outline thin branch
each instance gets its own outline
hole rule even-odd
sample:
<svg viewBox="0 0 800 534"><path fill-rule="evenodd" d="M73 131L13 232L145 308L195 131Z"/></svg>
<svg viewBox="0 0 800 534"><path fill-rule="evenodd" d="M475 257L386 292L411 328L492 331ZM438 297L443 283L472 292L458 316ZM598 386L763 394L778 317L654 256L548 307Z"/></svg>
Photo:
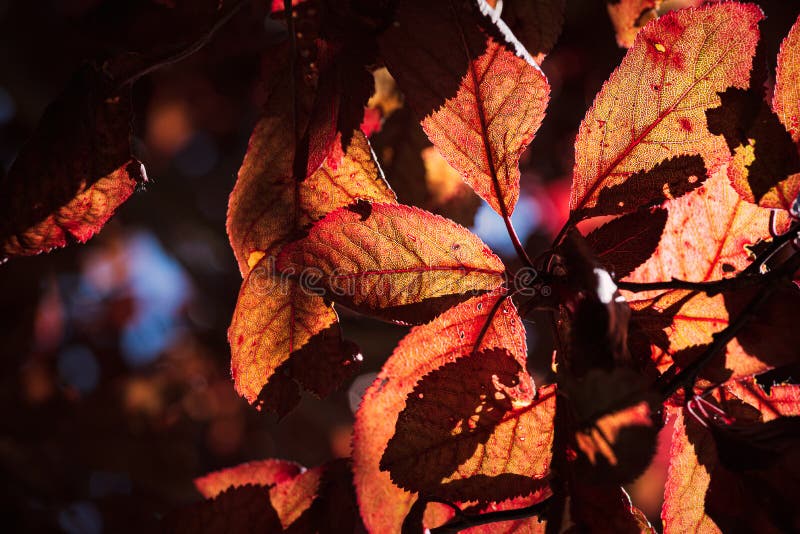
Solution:
<svg viewBox="0 0 800 534"><path fill-rule="evenodd" d="M800 267L800 253L796 253L785 262L785 263L761 277L764 286L760 293L751 299L740 314L721 331L713 335L713 341L706 351L679 372L675 373L677 363L673 363L657 381L655 385L665 398L670 396L683 387L692 387L696 376L718 351L724 349L727 345L755 314L756 310L779 288L778 280L784 280L791 277ZM665 380L665 376L670 378Z"/></svg>
<svg viewBox="0 0 800 534"><path fill-rule="evenodd" d="M776 237L773 240L761 255L743 271L734 277L718 280L693 282L674 278L668 281L646 282L636 282L618 281L617 284L620 289L636 292L641 292L653 290L667 290L682 289L702 291L711 296L727 291L740 289L755 285L763 284L784 276L787 272L781 267L777 268L762 274L761 266L765 263L797 235L800 230L800 223L794 223L787 232Z"/></svg>
<svg viewBox="0 0 800 534"><path fill-rule="evenodd" d="M449 534L456 533L468 528L487 524L528 518L541 515L545 511L549 504L550 496L548 498L533 505L518 509L497 511L476 515L465 515L458 519L436 528L430 529L430 534Z"/></svg>
<svg viewBox="0 0 800 534"><path fill-rule="evenodd" d="M755 314L756 310L768 299L777 288L777 285L768 285L757 296L752 299L741 313L723 330L713 335L713 342L705 352L676 374L672 380L665 384L660 385L656 382L656 387L664 397L669 397L683 387L692 384L699 373L712 358L730 342Z"/></svg>
<svg viewBox="0 0 800 534"><path fill-rule="evenodd" d="M236 15L248 0L239 0L228 12L215 22L213 26L199 39L187 47L168 57L154 64L149 65L131 76L122 82L119 86L120 88L133 83L144 76L164 67L177 63L191 56L206 46L212 39L216 33Z"/></svg>

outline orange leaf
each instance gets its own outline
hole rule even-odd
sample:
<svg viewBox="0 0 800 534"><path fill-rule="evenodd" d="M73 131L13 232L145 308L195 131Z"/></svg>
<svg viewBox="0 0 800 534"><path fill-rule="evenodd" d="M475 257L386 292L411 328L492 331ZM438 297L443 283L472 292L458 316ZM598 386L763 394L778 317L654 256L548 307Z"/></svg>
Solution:
<svg viewBox="0 0 800 534"><path fill-rule="evenodd" d="M203 483L207 489L235 480L234 486L225 490L214 498L197 504L175 519L191 525L194 530L188 529L174 519L169 525L178 524L178 532L293 532L298 533L313 532L328 534L363 531L356 504L350 465L347 460L335 460L314 468L293 474L290 466L299 467L289 462L278 460L265 460L231 468L210 474L197 480L198 487ZM271 522L267 527L260 516L269 516ZM189 512L193 512L203 520L192 519ZM259 506L254 506L255 496L262 500Z"/></svg>
<svg viewBox="0 0 800 534"><path fill-rule="evenodd" d="M321 297L306 291L297 282L275 275L271 268L271 258L264 258L248 275L242 286L233 319L228 334L232 352L231 369L237 391L251 403L258 401L269 409L285 415L299 400L299 391L295 380L321 396L327 395L356 370L360 358L354 345L341 340L336 312Z"/></svg>
<svg viewBox="0 0 800 534"><path fill-rule="evenodd" d="M511 215L519 196L519 156L531 141L543 118L549 94L549 86L543 73L502 21L493 22L478 10L476 3L450 0L433 3L421 0L402 2L398 10L397 21L380 39L381 48L388 67L420 119L427 135L448 162L463 176L465 181L501 215Z"/></svg>
<svg viewBox="0 0 800 534"><path fill-rule="evenodd" d="M137 186L147 181L143 166L131 155L130 136L131 105L128 86L120 91L99 69L87 67L78 72L66 90L46 110L33 136L21 150L7 175L0 177L0 213L4 214L0 227L0 263L11 257L36 254L67 245L71 241L85 242L99 231L114 212L134 191Z"/></svg>
<svg viewBox="0 0 800 534"><path fill-rule="evenodd" d="M657 10L662 0L618 0L615 2L607 2L608 13L615 28L616 34L617 42L620 47L630 48L634 43L634 39L639 31L644 25L658 17Z"/></svg>
<svg viewBox="0 0 800 534"><path fill-rule="evenodd" d="M778 59L773 100L773 108L792 137L795 142L800 142L800 18L799 16L789 33L782 43Z"/></svg>
<svg viewBox="0 0 800 534"><path fill-rule="evenodd" d="M384 450L394 434L399 415L404 409L407 397L421 377L451 362L470 354L493 308L501 297L494 293L473 298L445 312L428 324L416 327L402 340L366 393L356 416L353 455L356 487L363 519L368 528L375 532L392 532L398 529L415 499L415 494L404 491L393 484L388 473L380 470L379 463ZM526 353L524 327L512 303L505 299L489 324L478 350L504 349L513 354L520 365L524 365ZM531 433L528 438L535 441L536 433ZM549 406L548 401L539 406ZM521 447L525 442L517 441Z"/></svg>
<svg viewBox="0 0 800 534"><path fill-rule="evenodd" d="M719 93L730 86L746 87L758 35L757 23L763 18L760 11L754 4L722 3L700 8L670 12L640 31L633 46L599 93L581 125L576 141L576 155L570 204L575 220L591 214L607 214L627 211L643 205L657 205L665 199L692 190L702 179L693 167L680 165L666 173L662 166L670 162L689 160L699 154L712 172L729 158L724 138L711 134L707 129L705 111L720 104ZM602 199L603 191L613 187L620 188L614 198Z"/></svg>
<svg viewBox="0 0 800 534"><path fill-rule="evenodd" d="M235 186L230 196L227 226L229 238L243 275L265 254L275 254L281 245L303 226L318 219L333 209L344 206L358 199L386 202L394 202L395 198L373 158L369 144L362 132L355 132L346 154L342 153L339 142L335 143L332 150L319 169L303 180L293 175L293 140L285 131L289 120L284 117L266 116L256 125Z"/></svg>
<svg viewBox="0 0 800 534"><path fill-rule="evenodd" d="M762 239L769 239L769 211L746 202L733 190L723 171L708 180L699 190L667 204L669 216L659 245L652 257L630 275L629 280L641 282L667 281L673 278L694 281L709 281L721 279L743 270L750 263L747 248ZM700 355L693 347L711 344L714 334L726 327L729 321L729 312L724 295L709 296L704 293L685 290L674 290L649 295L644 293L626 295L634 313L632 319L650 333L655 359L662 371L671 365L673 355L690 358ZM748 351L735 339L729 343L724 361L713 362L705 376L721 379L728 378L718 373L723 369L733 370L733 378L767 370L768 366L758 358L767 343L751 344ZM756 332L768 325L757 322L744 329L742 335L747 336L747 331ZM785 228L788 217L778 217L778 228ZM773 297L772 304L780 303L784 296Z"/></svg>
<svg viewBox="0 0 800 534"><path fill-rule="evenodd" d="M796 146L795 150L800 150L800 16L782 43L778 59L772 107L794 142ZM784 179L784 175L772 176L773 180L783 180L757 200L760 206L773 208L790 209L800 191L800 173L796 167L797 154L778 154L779 159L793 159L795 164L794 172ZM750 152L743 146L737 156L747 161ZM763 147L758 145L756 140L755 150L775 151L775 147L771 146ZM772 139L762 139L762 145Z"/></svg>
<svg viewBox="0 0 800 534"><path fill-rule="evenodd" d="M313 226L306 238L288 245L281 251L277 261L278 270L288 275L300 277L302 282L324 292L325 297L391 320L413 323L423 322L477 292L489 291L502 285L504 269L502 262L472 233L451 221L413 207L390 204L369 204L365 202L334 211Z"/></svg>
<svg viewBox="0 0 800 534"><path fill-rule="evenodd" d="M405 408L399 415L394 435L389 441L381 459L380 468L389 471L393 482L402 488L448 500L466 501L479 500L502 500L526 494L542 486L539 480L548 473L552 440L552 419L555 407L555 389L549 388L534 399L532 381L512 355L505 350L494 349L459 358L423 376L407 397Z"/></svg>
<svg viewBox="0 0 800 534"><path fill-rule="evenodd" d="M213 498L228 488L244 486L249 484L259 486L270 486L284 482L297 476L303 472L304 468L297 463L285 460L268 459L245 463L234 467L216 471L195 479L194 483L199 492L206 498Z"/></svg>
<svg viewBox="0 0 800 534"><path fill-rule="evenodd" d="M775 433L776 426L770 432L762 421L771 425L781 425L781 417L800 415L797 401L800 391L797 385L774 386L769 396L751 379L727 388L733 395L723 392L727 416L737 418L734 424L707 422L708 427L703 426L685 410L672 409L676 417L662 517L666 534L691 531L709 533L734 531L785 532L795 530L799 522L792 501L796 493L796 470L796 458L796 434L781 436ZM742 437L734 444L740 454L752 447L745 462L734 464L724 463L722 453L733 445L724 441L728 435ZM776 440L791 439L794 446ZM795 463L786 465L787 453ZM788 445L794 450L783 450Z"/></svg>

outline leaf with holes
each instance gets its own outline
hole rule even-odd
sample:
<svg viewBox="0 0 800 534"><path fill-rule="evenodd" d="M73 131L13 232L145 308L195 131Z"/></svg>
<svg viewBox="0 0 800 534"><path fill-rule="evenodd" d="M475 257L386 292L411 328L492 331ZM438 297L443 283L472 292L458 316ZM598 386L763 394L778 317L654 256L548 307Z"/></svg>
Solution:
<svg viewBox="0 0 800 534"><path fill-rule="evenodd" d="M467 183L501 215L511 215L519 196L519 156L531 141L543 118L549 94L549 86L543 73L502 21L492 22L488 6L469 2L450 0L433 3L422 0L408 0L399 5L396 23L380 37L379 44L388 68L420 120L427 135L448 162L463 176Z"/></svg>
<svg viewBox="0 0 800 534"><path fill-rule="evenodd" d="M575 163L570 204L574 221L590 215L618 213L646 205L653 205L696 188L703 178L697 171L693 158L700 155L706 167L713 172L729 158L724 139L709 132L706 122L705 110L718 106L720 99L717 93L731 87L747 87L754 49L759 36L757 24L763 16L756 6L747 4L723 3L696 9L687 9L668 13L640 31L633 46L600 91L580 127L575 146ZM604 199L603 193L610 188L617 188L616 194Z"/></svg>
<svg viewBox="0 0 800 534"><path fill-rule="evenodd" d="M503 283L504 265L474 234L449 220L410 206L362 203L332 212L313 226L308 236L285 247L277 258L277 268L285 276L299 277L304 285L324 292L325 297L359 310L391 320L409 323L419 323L430 319L445 309L478 293L493 290Z"/></svg>

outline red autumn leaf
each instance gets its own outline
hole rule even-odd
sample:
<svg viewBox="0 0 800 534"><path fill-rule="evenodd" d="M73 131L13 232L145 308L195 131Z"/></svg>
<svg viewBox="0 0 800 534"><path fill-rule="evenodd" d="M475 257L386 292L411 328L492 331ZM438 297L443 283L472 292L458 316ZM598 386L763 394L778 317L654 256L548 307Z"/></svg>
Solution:
<svg viewBox="0 0 800 534"><path fill-rule="evenodd" d="M700 422L684 410L677 411L668 478L662 515L666 533L691 531L700 532L725 532L733 530L768 532L784 532L796 529L799 521L791 500L797 489L796 430L782 436L769 431L770 427L798 414L798 387L794 385L772 386L769 396L752 380L730 387L733 395L722 393L729 399L721 404L729 416L737 420L733 423ZM747 459L731 464L722 460L722 448L730 445L724 441L725 432L744 440L737 447L755 446ZM768 452L760 447L777 447ZM741 392L743 403L736 398ZM789 443L793 444L789 450L784 449Z"/></svg>
<svg viewBox="0 0 800 534"><path fill-rule="evenodd" d="M270 258L265 258L250 272L242 286L228 335L231 348L231 371L237 391L251 403L257 403L284 416L299 400L298 383L321 396L329 394L357 369L360 358L357 347L341 339L336 311L322 297L309 292L293 280L281 277L273 272Z"/></svg>
<svg viewBox="0 0 800 534"><path fill-rule="evenodd" d="M721 98L716 94L731 86L746 88L758 34L757 23L763 18L760 10L751 4L723 3L699 8L670 12L640 31L633 46L603 87L581 125L576 141L575 163L570 204L575 220L591 214L621 213L643 205L657 205L667 198L690 191L702 181L693 158L701 156L707 168L713 171L729 158L724 138L710 134L706 125L705 110L718 106ZM610 188L617 189L605 199L603 193Z"/></svg>
<svg viewBox="0 0 800 534"><path fill-rule="evenodd" d="M379 463L387 444L394 434L398 418L405 406L407 396L421 377L448 363L468 355L473 349L480 333L501 296L489 294L473 298L445 312L428 324L416 327L402 340L364 396L356 418L354 431L353 454L355 481L362 517L369 530L376 532L392 532L398 530L417 495L400 489L392 483L389 473L380 470ZM520 364L524 365L526 353L524 327L511 301L504 300L488 325L478 350L504 349L515 355Z"/></svg>
<svg viewBox="0 0 800 534"><path fill-rule="evenodd" d="M608 0L607 5L608 12L614 26L618 45L622 47L629 48L633 46L636 35L644 25L658 17L658 9L662 0Z"/></svg>
<svg viewBox="0 0 800 534"><path fill-rule="evenodd" d="M271 92L263 117L256 126L229 203L228 218L228 233L242 273L245 277L228 336L232 351L231 367L237 391L253 403L257 402L283 415L299 402L299 384L322 396L327 395L355 371L357 348L341 339L336 312L318 295L304 290L296 280L275 276L273 255L304 226L313 222L332 210L360 198L394 203L394 196L373 158L369 143L361 132L355 131L345 153L338 142L329 150L320 167L307 177L296 177L295 159L297 152L292 136L286 133L293 123L286 110L292 103L284 80Z"/></svg>
<svg viewBox="0 0 800 534"><path fill-rule="evenodd" d="M490 291L500 286L503 281L504 265L475 235L453 222L413 207L390 204L370 204L365 202L334 211L313 226L308 236L285 247L277 258L277 269L286 275L300 277L303 283L323 291L326 297L354 308L392 320L410 323L424 322L456 303L470 297L470 293Z"/></svg>
<svg viewBox="0 0 800 534"><path fill-rule="evenodd" d="M501 215L511 215L519 195L519 156L531 141L542 120L549 93L549 86L542 72L502 22L493 23L488 15L480 12L477 3L448 0L432 4L422 0L404 1L398 8L396 23L379 38L381 54L422 124L427 135L448 162L461 173L467 183Z"/></svg>
<svg viewBox="0 0 800 534"><path fill-rule="evenodd" d="M718 280L745 269L750 262L747 249L761 239L769 239L769 210L744 202L733 189L721 171L695 192L667 203L669 215L661 240L654 255L629 276L629 280L640 282L668 281L674 278L696 282ZM680 352L699 346L711 344L714 334L727 326L730 318L724 295L709 296L704 293L685 290L671 290L653 295L640 293L628 296L628 303L634 311L633 320L649 332L653 345L654 357L662 371L672 363L672 355L677 354L693 357L700 354ZM758 359L759 352L770 345L767 338L760 343L753 343L747 351L736 339L729 343L724 361L711 367L732 370L734 378L766 370L766 364ZM777 217L778 230L786 229L787 217ZM750 332L758 332L760 328L769 328L765 320L760 327L757 320Z"/></svg>
<svg viewBox="0 0 800 534"><path fill-rule="evenodd" d="M245 463L234 467L216 471L195 479L194 483L199 492L207 499L213 498L229 488L248 485L263 486L267 487L282 483L295 477L303 472L304 468L297 463L285 460L269 459Z"/></svg>
<svg viewBox="0 0 800 534"><path fill-rule="evenodd" d="M99 68L84 67L74 78L66 90L46 110L33 136L22 149L6 176L0 177L0 211L4 214L0 226L0 263L11 257L37 254L76 241L85 242L99 231L114 212L134 191L137 186L146 182L144 167L131 155L130 136L131 106L129 85L120 86L120 81L112 78ZM117 68L117 64L105 68Z"/></svg>
<svg viewBox="0 0 800 534"><path fill-rule="evenodd" d="M513 355L501 348L461 357L421 377L407 397L405 407L398 417L394 435L389 441L380 462L380 468L389 472L394 483L405 489L447 500L469 501L476 500L501 500L530 493L542 484L539 480L548 473L552 438L552 418L555 405L555 389L549 388L534 398L532 382Z"/></svg>
<svg viewBox="0 0 800 534"><path fill-rule="evenodd" d="M778 59L773 100L773 108L792 137L795 142L800 142L800 16L789 31L790 32L782 43Z"/></svg>
<svg viewBox="0 0 800 534"><path fill-rule="evenodd" d="M662 233L667 221L667 211L659 208L651 212L644 210L624 215L605 224L589 233L586 237L586 241L596 255L598 261L617 279L625 278L640 265L649 259L658 246Z"/></svg>
<svg viewBox="0 0 800 534"><path fill-rule="evenodd" d="M293 177L292 142L285 134L286 120L279 117L265 117L256 126L235 187L230 198L228 214L228 233L242 273L246 274L264 255L276 253L280 246L302 227L320 218L329 212L359 199L381 202L394 202L394 197L374 159L368 142L362 133L355 132L346 153L335 145L319 169L303 180Z"/></svg>
<svg viewBox="0 0 800 534"><path fill-rule="evenodd" d="M790 139L789 146L785 147L784 133L779 130L770 137L761 132L748 132L746 144L742 144L735 154L734 161L739 165L732 165L732 170L740 172L731 176L734 185L741 184L737 189L748 201L755 201L763 207L789 209L800 191L800 169L798 165L800 146L800 55L800 18L798 18L788 35L782 43L778 58L772 108L787 132ZM752 169L754 159L765 159L772 163L767 170L773 171L765 191L761 191L758 199L747 182ZM770 110L764 110L764 114L771 118ZM762 100L761 105L766 107Z"/></svg>

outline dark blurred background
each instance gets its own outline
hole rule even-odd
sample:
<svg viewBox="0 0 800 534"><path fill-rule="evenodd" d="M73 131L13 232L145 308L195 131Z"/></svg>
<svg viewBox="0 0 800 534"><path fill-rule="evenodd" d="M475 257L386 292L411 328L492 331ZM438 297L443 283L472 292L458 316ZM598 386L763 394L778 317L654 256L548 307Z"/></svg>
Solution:
<svg viewBox="0 0 800 534"><path fill-rule="evenodd" d="M268 1L248 3L198 54L140 80L134 87L136 148L150 178L91 242L0 265L0 505L3 531L89 533L154 531L163 512L198 497L191 480L209 471L253 459L280 457L311 466L349 453L351 423L361 395L406 329L339 309L344 333L360 345L365 360L363 369L347 388L322 401L307 394L297 409L282 420L255 410L235 394L230 377L226 333L241 281L225 232L226 203L257 114L254 94L261 60L282 37L281 24L266 18ZM216 2L165 0L32 0L0 2L0 163L7 169L49 102L57 96L83 61L107 58L121 52L174 47L192 41L213 19ZM575 132L593 97L625 53L616 44L603 1L568 1L562 38L543 66L553 88L547 118L522 161L523 193L514 216L514 224L534 255L544 248L565 219ZM413 173L386 160L388 179L403 200L449 215L474 230L513 266L513 249L501 221L488 207L482 206L414 132L407 132L402 108L389 117L374 142L380 159L394 157L399 140L390 136L394 128L411 139ZM547 380L552 345L533 315L527 323L531 370L541 382ZM663 463L659 460L633 496L649 516L657 519L663 485ZM781 14L785 2L769 2L777 42L794 19Z"/></svg>

